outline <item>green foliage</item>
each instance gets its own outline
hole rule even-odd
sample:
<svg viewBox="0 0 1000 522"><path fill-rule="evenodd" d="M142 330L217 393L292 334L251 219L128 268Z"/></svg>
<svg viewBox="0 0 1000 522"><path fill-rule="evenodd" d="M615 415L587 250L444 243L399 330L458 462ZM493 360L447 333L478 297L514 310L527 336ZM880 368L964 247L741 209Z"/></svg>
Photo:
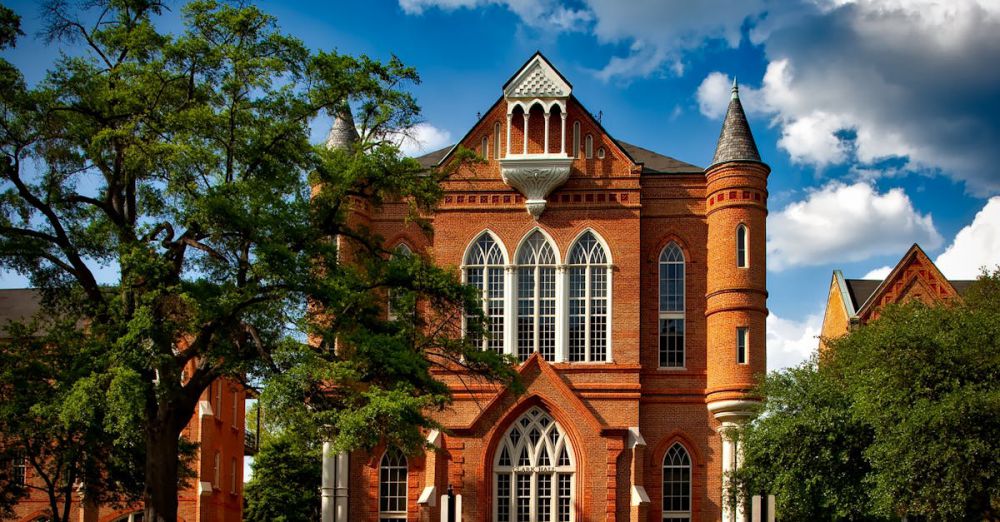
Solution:
<svg viewBox="0 0 1000 522"><path fill-rule="evenodd" d="M780 515L789 519L874 520L921 514L929 520L1000 520L1000 388L1000 271L983 275L969 290L964 301L931 306L916 302L884 308L879 319L833 342L819 365L812 364L770 375L762 386L769 399L762 416L745 430L746 466L736 478L745 491L768 491L778 495Z"/></svg>
<svg viewBox="0 0 1000 522"><path fill-rule="evenodd" d="M372 445L379 436L406 446L415 445L421 429L433 426L427 411L447 402L447 391L430 371L435 367L460 365L487 379L513 379L509 362L457 337L465 308L481 315L474 291L460 284L454 270L436 267L420 256L394 259L371 230L350 220L352 200L364 199L377 211L386 201L409 204L411 221L427 228L423 216L439 201L441 180L450 171L428 172L400 154L393 136L417 122L418 106L406 87L420 81L415 71L394 58L385 62L307 49L300 41L282 33L273 17L250 5L198 0L183 6L183 30L170 35L156 25L164 6L156 0L100 0L77 3L53 0L44 5L48 40L65 52L38 86L28 87L13 67L0 81L0 267L24 274L47 295L46 314L64 314L68 335L84 332L89 352L69 350L64 354L91 371L59 380L71 392L69 404L82 405L87 394L100 390L100 411L55 416L62 419L88 419L108 436L93 440L94 448L114 446L156 455L170 454L205 388L220 376L268 383L265 396L289 431L337 440L340 447ZM179 467L150 458L143 464L147 520L174 520ZM309 122L322 113L350 113L358 123L361 139L349 149L332 151L309 143ZM1 11L0 46L18 33L17 16ZM102 265L118 269L119 280L102 287L95 274ZM384 314L386 292L399 296L400 313L391 321ZM481 320L472 320L470 332L482 332ZM350 246L349 256L337 250L341 242ZM37 400L56 404L56 395Z"/></svg>
<svg viewBox="0 0 1000 522"><path fill-rule="evenodd" d="M286 435L265 439L253 462L253 476L244 489L245 502L244 519L249 522L310 522L320 519L320 501L319 488L322 472L322 446L303 439Z"/></svg>

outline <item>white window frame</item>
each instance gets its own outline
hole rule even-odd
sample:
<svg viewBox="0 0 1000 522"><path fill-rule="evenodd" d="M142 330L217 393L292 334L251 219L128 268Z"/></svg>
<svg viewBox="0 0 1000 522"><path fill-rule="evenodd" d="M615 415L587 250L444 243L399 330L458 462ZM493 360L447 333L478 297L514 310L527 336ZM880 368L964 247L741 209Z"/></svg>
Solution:
<svg viewBox="0 0 1000 522"><path fill-rule="evenodd" d="M661 471L661 504L662 514L661 518L664 522L687 521L691 520L693 498L692 494L693 472L691 453L684 445L679 442L674 442L667 450L664 454ZM686 470L687 474L687 488L686 497L688 510L684 511L667 510L666 500L667 494L667 469L673 470L675 469ZM681 448L688 463L682 464L667 463L667 458L671 456L674 448Z"/></svg>
<svg viewBox="0 0 1000 522"><path fill-rule="evenodd" d="M378 483L378 517L380 522L391 520L406 520L409 505L408 470L408 459L397 448L387 448L379 460ZM383 499L389 499L385 490L385 486L390 483L383 478L383 470L394 470L398 472L402 468L404 480L392 482L397 485L402 484L402 497L395 495L390 498L398 502L401 497L404 505L402 510L389 510L383 511ZM387 463L391 457L395 462ZM403 462L400 466L398 458Z"/></svg>
<svg viewBox="0 0 1000 522"><path fill-rule="evenodd" d="M559 253L552 238L540 228L535 228L523 237L515 255L516 265L514 269L515 280L513 286L515 295L510 305L513 309L516 323L514 326L513 353L523 360L532 353L539 351L540 341L541 308L544 301L549 299L542 299L542 271L551 269L552 273L551 302L553 313L553 353L550 361L561 360L559 340L560 321L559 270ZM533 338L530 349L525 357L521 358L520 329L522 318L521 311L521 284L522 273L526 270L533 270L532 308ZM535 238L540 238L541 244L536 243Z"/></svg>
<svg viewBox="0 0 1000 522"><path fill-rule="evenodd" d="M481 156L483 160L489 159L489 140L488 136L484 135L481 140Z"/></svg>
<svg viewBox="0 0 1000 522"><path fill-rule="evenodd" d="M463 263L460 268L463 284L470 284L469 275L477 270L482 282L481 305L489 320L489 274L490 270L498 269L502 275L501 313L498 317L502 318L501 335L501 340L498 353L511 353L511 341L513 317L511 304L512 268L508 262L507 249L500 239L491 230L485 230L475 236L473 240L469 243L463 256ZM482 252L479 242L487 236L499 250L499 258L490 258L490 252ZM482 350L496 349L495 345L491 348L492 339L485 335L480 342ZM482 256L483 263L473 263L473 257L478 249ZM462 327L463 337L467 331L467 315L463 314ZM490 330L490 324L487 324L487 330Z"/></svg>
<svg viewBox="0 0 1000 522"><path fill-rule="evenodd" d="M573 241L566 256L564 321L562 321L565 330L563 347L566 361L581 363L590 362L613 362L612 334L613 302L613 262L610 248L602 236L592 229L588 228L581 232ZM573 360L573 355L570 350L570 314L572 301L579 298L572 298L572 273L575 268L584 268L584 329L585 333L584 350L584 359L580 361ZM592 332L593 286L593 274L595 270L605 269L605 307L606 311L605 338L605 359L594 359L593 354ZM596 262L591 258L592 252L586 254L586 264L573 263L574 251L580 243L588 234L592 235L604 256L604 263Z"/></svg>
<svg viewBox="0 0 1000 522"><path fill-rule="evenodd" d="M686 266L686 258L682 248L675 241L670 241L661 251L658 258L657 269L658 292L657 296L658 314L657 330L658 362L658 368L678 370L686 369L686 342L688 338L686 315L686 299L687 295L686 282L687 273ZM677 366L664 365L663 355L661 346L662 340L662 321L677 320L682 321L683 337L681 349L681 364ZM682 269L681 288L681 306L679 310L663 310L664 285L661 274L666 264L680 264ZM680 262L671 256L674 251L680 256Z"/></svg>
<svg viewBox="0 0 1000 522"><path fill-rule="evenodd" d="M221 452L216 450L214 458L213 481L213 489L221 489Z"/></svg>
<svg viewBox="0 0 1000 522"><path fill-rule="evenodd" d="M598 148L597 155L598 159L605 159L605 150L603 146Z"/></svg>
<svg viewBox="0 0 1000 522"><path fill-rule="evenodd" d="M588 133L585 139L585 159L593 159L593 136Z"/></svg>
<svg viewBox="0 0 1000 522"><path fill-rule="evenodd" d="M497 522L500 515L499 486L502 480L509 485L509 497L507 503L508 521L517 520L518 477L527 476L530 483L528 509L530 519L548 522L559 521L560 476L569 477L568 520L575 520L576 480L576 462L572 444L566 431L542 408L534 406L517 418L504 433L495 451L493 463L493 475L490 480L494 500L493 504L492 521ZM549 518L538 518L539 498L539 484L541 478L549 479ZM529 464L523 466L518 460L526 450ZM538 430L540 436L535 443L531 442L530 435L533 430ZM564 451L569 463L560 464L560 458ZM549 465L541 465L543 453L547 457ZM514 439L512 434L516 429L519 435ZM506 454L508 462L501 461Z"/></svg>
<svg viewBox="0 0 1000 522"><path fill-rule="evenodd" d="M13 452L13 456L7 461L10 465L11 471L12 482L22 486L27 486L27 472L28 466L26 453L22 448Z"/></svg>

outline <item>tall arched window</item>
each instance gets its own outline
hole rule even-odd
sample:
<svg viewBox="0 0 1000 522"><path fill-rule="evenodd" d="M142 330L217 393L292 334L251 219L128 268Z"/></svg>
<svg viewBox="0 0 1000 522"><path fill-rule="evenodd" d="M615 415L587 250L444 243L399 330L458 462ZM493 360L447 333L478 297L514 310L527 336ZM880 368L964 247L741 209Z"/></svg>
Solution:
<svg viewBox="0 0 1000 522"><path fill-rule="evenodd" d="M489 140L488 136L483 136L481 140L481 157L484 161L489 158L489 145L488 147Z"/></svg>
<svg viewBox="0 0 1000 522"><path fill-rule="evenodd" d="M493 138L494 148L493 155L494 159L500 159L500 140L501 126L500 122L496 122L494 126L494 140Z"/></svg>
<svg viewBox="0 0 1000 522"><path fill-rule="evenodd" d="M669 448L664 457L663 463L662 492L662 522L688 522L691 517L691 459L686 449L680 443L676 443Z"/></svg>
<svg viewBox="0 0 1000 522"><path fill-rule="evenodd" d="M548 361L554 360L556 349L555 341L556 319L556 257L553 248L540 231L536 230L522 243L517 255L517 309L517 355L523 361L536 351Z"/></svg>
<svg viewBox="0 0 1000 522"><path fill-rule="evenodd" d="M578 239L569 252L569 327L568 336L570 361L606 361L608 357L608 321L610 286L610 275L608 255L603 246L592 232L588 231Z"/></svg>
<svg viewBox="0 0 1000 522"><path fill-rule="evenodd" d="M397 319L397 311L400 307L399 302L401 299L399 294L390 289L387 293L387 316L389 320L393 320ZM413 253L411 248L404 243L399 243L393 250L392 257L410 257Z"/></svg>
<svg viewBox="0 0 1000 522"><path fill-rule="evenodd" d="M662 251L659 258L659 366L671 368L683 368L685 364L685 264L683 253L676 243L671 242Z"/></svg>
<svg viewBox="0 0 1000 522"><path fill-rule="evenodd" d="M576 121L573 125L573 152L572 156L575 158L579 158L580 154L580 132L581 134L580 126L580 122Z"/></svg>
<svg viewBox="0 0 1000 522"><path fill-rule="evenodd" d="M380 462L379 483L379 518L380 522L406 519L407 511L407 463L406 458L398 448L391 448L386 450Z"/></svg>
<svg viewBox="0 0 1000 522"><path fill-rule="evenodd" d="M593 159L593 137L591 134L587 134L585 141L585 155L586 159Z"/></svg>
<svg viewBox="0 0 1000 522"><path fill-rule="evenodd" d="M575 457L569 440L562 428L542 409L534 407L515 421L499 443L494 463L494 522L533 521L569 521L573 519Z"/></svg>
<svg viewBox="0 0 1000 522"><path fill-rule="evenodd" d="M736 260L737 267L744 268L748 267L748 231L746 225L741 224L736 227Z"/></svg>
<svg viewBox="0 0 1000 522"><path fill-rule="evenodd" d="M499 245L489 233L482 233L466 253L464 270L465 282L478 288L482 294L482 307L487 317L486 329L490 334L488 338L476 340L482 344L484 349L491 349L498 353L504 353L504 291L505 277L504 273L505 257Z"/></svg>

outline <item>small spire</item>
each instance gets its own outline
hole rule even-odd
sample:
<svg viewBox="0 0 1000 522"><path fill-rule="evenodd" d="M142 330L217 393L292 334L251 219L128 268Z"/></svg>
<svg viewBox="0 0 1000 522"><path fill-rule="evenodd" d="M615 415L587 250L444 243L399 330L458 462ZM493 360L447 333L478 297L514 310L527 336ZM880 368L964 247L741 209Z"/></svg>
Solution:
<svg viewBox="0 0 1000 522"><path fill-rule="evenodd" d="M356 142L360 139L355 126L349 105L345 103L342 106L332 111L334 119L329 133L327 138L326 145L328 149L344 149Z"/></svg>
<svg viewBox="0 0 1000 522"><path fill-rule="evenodd" d="M729 162L738 161L761 162L760 156L738 94L738 82L734 76L731 98L723 124L711 166Z"/></svg>

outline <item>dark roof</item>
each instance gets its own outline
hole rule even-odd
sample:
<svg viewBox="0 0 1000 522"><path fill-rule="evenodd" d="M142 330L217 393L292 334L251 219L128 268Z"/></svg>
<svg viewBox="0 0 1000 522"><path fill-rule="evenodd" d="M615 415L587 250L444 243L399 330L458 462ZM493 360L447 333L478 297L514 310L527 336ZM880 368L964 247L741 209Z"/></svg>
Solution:
<svg viewBox="0 0 1000 522"><path fill-rule="evenodd" d="M861 306L865 304L878 287L882 284L883 280L857 279L845 279L848 291L855 310L860 310ZM964 296L971 284L975 282L974 280L948 280L959 295Z"/></svg>
<svg viewBox="0 0 1000 522"><path fill-rule="evenodd" d="M704 169L695 165L684 162L649 150L620 140L616 140L619 145L632 157L635 162L643 164L643 173L685 173L700 174L704 173Z"/></svg>
<svg viewBox="0 0 1000 522"><path fill-rule="evenodd" d="M13 321L24 321L30 319L41 307L41 295L36 289L0 289L0 335L2 335L6 329L8 324Z"/></svg>
<svg viewBox="0 0 1000 522"><path fill-rule="evenodd" d="M453 144L440 149L415 158L423 168L431 168L437 166L442 159L456 146Z"/></svg>
<svg viewBox="0 0 1000 522"><path fill-rule="evenodd" d="M725 118L712 162L712 166L726 162L739 161L762 162L738 94L738 88L734 82L731 100Z"/></svg>
<svg viewBox="0 0 1000 522"><path fill-rule="evenodd" d="M845 279L845 281L851 301L855 310L859 310L860 308L874 292L882 282L882 280L850 279Z"/></svg>
<svg viewBox="0 0 1000 522"><path fill-rule="evenodd" d="M701 174L705 171L700 167L678 160L620 140L616 140L617 144L637 163L643 163L643 174L667 173L672 174ZM450 145L443 148L415 158L424 168L431 168L437 165L452 149L456 145Z"/></svg>

